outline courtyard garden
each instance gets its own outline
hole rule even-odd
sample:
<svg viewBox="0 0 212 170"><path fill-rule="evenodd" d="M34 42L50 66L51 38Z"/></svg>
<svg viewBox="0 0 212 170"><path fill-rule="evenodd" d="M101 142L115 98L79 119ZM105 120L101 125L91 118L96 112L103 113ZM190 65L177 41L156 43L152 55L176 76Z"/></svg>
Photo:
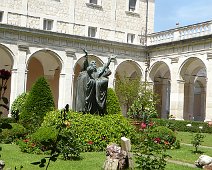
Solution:
<svg viewBox="0 0 212 170"><path fill-rule="evenodd" d="M93 170L101 169L106 159L106 149L109 144L115 143L120 145L120 140L123 136L131 140L134 169L154 170L152 169L167 170L179 169L183 170L196 169L194 162L203 154L212 156L212 130L211 123L159 119L155 107L157 101L157 97L145 84L129 95L130 100L125 99L123 102L127 101L128 111L127 117L122 116L118 98L112 89L108 89L107 104L107 114L103 115L75 112L70 109L68 105L64 106L64 109L58 110L55 107L51 91L45 78L41 77L36 82L28 93L23 93L13 102L11 110L12 118L0 118L0 154L1 158L5 163L4 169L21 169L25 170L42 169L53 169ZM8 109L8 101L4 96L6 83L10 75L8 72L1 72L0 77L2 80L0 98L1 109ZM123 95L131 90L128 84L128 89L124 90L124 86L120 87ZM133 84L132 90L141 82L135 81L130 83Z"/></svg>

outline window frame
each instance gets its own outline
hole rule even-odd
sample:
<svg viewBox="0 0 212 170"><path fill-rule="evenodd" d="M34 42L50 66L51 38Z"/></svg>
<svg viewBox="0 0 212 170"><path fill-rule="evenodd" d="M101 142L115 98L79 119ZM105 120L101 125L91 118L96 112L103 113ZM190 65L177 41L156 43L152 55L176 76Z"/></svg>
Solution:
<svg viewBox="0 0 212 170"><path fill-rule="evenodd" d="M53 29L53 26L54 20L44 18L43 21L43 30L50 31L54 30ZM50 25L50 30L49 28Z"/></svg>
<svg viewBox="0 0 212 170"><path fill-rule="evenodd" d="M92 0L87 0L86 5L89 7L96 9L102 9L102 0L96 0L97 3L93 3Z"/></svg>
<svg viewBox="0 0 212 170"><path fill-rule="evenodd" d="M126 3L126 13L132 13L133 14L134 12L136 15L139 11L139 0L127 0ZM132 2L130 1L135 1L135 5L134 8L131 8L131 6Z"/></svg>
<svg viewBox="0 0 212 170"><path fill-rule="evenodd" d="M136 43L135 42L135 34L131 33L127 33L127 43L132 44Z"/></svg>
<svg viewBox="0 0 212 170"><path fill-rule="evenodd" d="M98 0L89 0L89 3L92 4L98 5ZM95 3L91 1L96 1L96 3Z"/></svg>
<svg viewBox="0 0 212 170"><path fill-rule="evenodd" d="M88 26L88 34L87 35L88 35L88 37L90 37L90 38L96 38L97 37L97 27ZM91 32L94 31L93 33ZM92 35L94 35L93 37ZM95 33L93 34L93 33Z"/></svg>
<svg viewBox="0 0 212 170"><path fill-rule="evenodd" d="M0 11L0 23L4 22L3 21L4 13L4 11Z"/></svg>

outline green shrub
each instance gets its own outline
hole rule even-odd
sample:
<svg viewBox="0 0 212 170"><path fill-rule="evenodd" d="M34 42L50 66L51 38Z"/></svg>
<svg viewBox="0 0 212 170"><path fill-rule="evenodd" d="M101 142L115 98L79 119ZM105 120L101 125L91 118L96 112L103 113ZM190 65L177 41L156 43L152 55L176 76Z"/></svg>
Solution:
<svg viewBox="0 0 212 170"><path fill-rule="evenodd" d="M55 129L57 128L51 127L39 127L41 128L37 129L37 131L32 134L31 137L32 142L37 143L35 144L45 145L47 146L48 144L50 148L50 145L55 141L57 137L57 132L59 132Z"/></svg>
<svg viewBox="0 0 212 170"><path fill-rule="evenodd" d="M68 112L68 118L71 125L70 126L67 130L67 132L71 132L71 133L76 135L76 137L79 142L81 147L81 151L103 151L109 143L115 143L120 144L120 139L123 135L124 136L131 139L132 143L136 142L136 131L134 127L130 124L128 120L121 115L117 114L102 116L88 114L84 114L72 112ZM46 115L42 124L43 127L53 126L56 127L59 125L60 121L59 117L61 112L57 111L52 111L54 112L50 112Z"/></svg>
<svg viewBox="0 0 212 170"><path fill-rule="evenodd" d="M189 121L185 120L186 121L181 120L177 120L163 119L153 119L153 120L156 124L158 126L165 126L173 130L173 131L177 131L190 132L198 133L200 129L199 128L201 125L203 128L201 130L202 133L212 133L212 127L208 126L208 123L204 122L193 121ZM191 124L191 126L188 126L186 125Z"/></svg>
<svg viewBox="0 0 212 170"><path fill-rule="evenodd" d="M36 130L37 131L32 134L26 139L18 143L22 151L30 153L34 153L49 152L53 150L61 154L65 160L70 159L78 159L80 156L80 143L77 138L76 136L71 130L67 131L63 129L61 130L63 131L59 131L58 126L43 126Z"/></svg>
<svg viewBox="0 0 212 170"><path fill-rule="evenodd" d="M11 108L11 112L19 111L20 114L23 109L23 107L25 103L26 99L28 95L28 93L24 93L26 92L23 93L18 96L17 97L12 104Z"/></svg>
<svg viewBox="0 0 212 170"><path fill-rule="evenodd" d="M0 123L15 123L15 119L14 118L6 117L1 117L0 119Z"/></svg>
<svg viewBox="0 0 212 170"><path fill-rule="evenodd" d="M117 95L116 95L115 91L111 88L108 88L107 95L106 108L107 106L107 114L112 114L121 113L121 110Z"/></svg>
<svg viewBox="0 0 212 170"><path fill-rule="evenodd" d="M6 143L11 143L15 140L19 138L21 138L25 136L27 132L26 128L23 127L23 125L15 123L11 123L9 124L13 127L10 129L3 129L1 134L0 132L0 138L1 142Z"/></svg>
<svg viewBox="0 0 212 170"><path fill-rule="evenodd" d="M171 146L176 140L176 136L174 132L170 129L164 126L158 126L154 128L153 128L150 134L150 137L154 140L155 140L160 143L164 144L168 146Z"/></svg>
<svg viewBox="0 0 212 170"><path fill-rule="evenodd" d="M43 120L43 118L48 111L54 110L55 107L51 90L47 82L44 77L42 77L38 79L33 86L26 99L26 101L24 105L24 108L20 116L20 120L23 125L24 125L32 131L36 130L39 127Z"/></svg>

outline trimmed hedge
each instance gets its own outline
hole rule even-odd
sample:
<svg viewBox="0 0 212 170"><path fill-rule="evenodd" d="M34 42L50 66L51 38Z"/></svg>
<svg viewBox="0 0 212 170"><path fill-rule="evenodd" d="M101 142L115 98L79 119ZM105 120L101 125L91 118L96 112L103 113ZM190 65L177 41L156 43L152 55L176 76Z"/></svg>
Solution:
<svg viewBox="0 0 212 170"><path fill-rule="evenodd" d="M153 119L151 120L155 122L157 126L165 126L173 130L174 131L192 132L199 132L200 130L200 128L198 127L202 126L201 132L206 133L212 133L212 127L209 127L208 124L209 123L196 121L179 120L163 119ZM191 124L191 127L187 126L185 126L189 124Z"/></svg>

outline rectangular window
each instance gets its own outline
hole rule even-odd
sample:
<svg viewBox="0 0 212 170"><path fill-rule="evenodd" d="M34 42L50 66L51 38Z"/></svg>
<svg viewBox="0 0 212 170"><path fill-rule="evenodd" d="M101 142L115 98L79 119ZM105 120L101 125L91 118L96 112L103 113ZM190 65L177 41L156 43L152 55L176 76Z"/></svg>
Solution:
<svg viewBox="0 0 212 170"><path fill-rule="evenodd" d="M127 43L132 43L130 44L134 43L135 38L135 34L127 34Z"/></svg>
<svg viewBox="0 0 212 170"><path fill-rule="evenodd" d="M136 4L137 0L129 0L129 11L135 11L136 9Z"/></svg>
<svg viewBox="0 0 212 170"><path fill-rule="evenodd" d="M96 4L97 4L97 0L89 0L89 3Z"/></svg>
<svg viewBox="0 0 212 170"><path fill-rule="evenodd" d="M3 20L3 11L0 11L0 22L4 21Z"/></svg>
<svg viewBox="0 0 212 170"><path fill-rule="evenodd" d="M88 37L96 37L97 28L95 27L89 27L88 30Z"/></svg>
<svg viewBox="0 0 212 170"><path fill-rule="evenodd" d="M43 30L52 30L53 26L53 20L44 19L43 22Z"/></svg>

